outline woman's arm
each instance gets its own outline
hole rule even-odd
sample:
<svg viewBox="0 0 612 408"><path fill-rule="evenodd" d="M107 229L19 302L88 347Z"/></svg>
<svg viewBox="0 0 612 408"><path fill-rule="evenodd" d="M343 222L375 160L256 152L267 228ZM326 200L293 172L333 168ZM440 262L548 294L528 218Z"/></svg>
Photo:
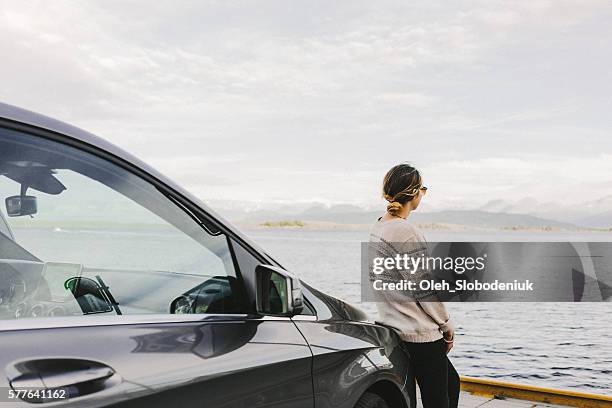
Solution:
<svg viewBox="0 0 612 408"><path fill-rule="evenodd" d="M438 325L440 330L444 335L445 339L449 340L454 337L454 327L449 314L443 302L441 302L435 290L428 290L426 291L418 289L414 291L414 299L426 314ZM428 252L427 243L420 233L410 234L403 244L404 250L410 253L408 255L417 259L421 257L425 259L428 257ZM424 280L431 281L434 279L427 262L423 262L411 271L411 280L417 283Z"/></svg>
<svg viewBox="0 0 612 408"><path fill-rule="evenodd" d="M454 326L447 311L445 306L442 302L435 300L423 301L419 299L418 303L425 313L429 315L432 319L439 327L441 332L445 334L445 338L452 339L454 331Z"/></svg>

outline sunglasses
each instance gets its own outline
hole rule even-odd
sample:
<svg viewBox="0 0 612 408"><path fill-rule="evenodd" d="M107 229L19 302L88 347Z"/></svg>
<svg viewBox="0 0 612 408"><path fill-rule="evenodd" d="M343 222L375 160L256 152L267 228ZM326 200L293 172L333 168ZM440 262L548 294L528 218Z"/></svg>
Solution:
<svg viewBox="0 0 612 408"><path fill-rule="evenodd" d="M419 189L424 192L427 192L428 188L429 187L423 186L422 185Z"/></svg>

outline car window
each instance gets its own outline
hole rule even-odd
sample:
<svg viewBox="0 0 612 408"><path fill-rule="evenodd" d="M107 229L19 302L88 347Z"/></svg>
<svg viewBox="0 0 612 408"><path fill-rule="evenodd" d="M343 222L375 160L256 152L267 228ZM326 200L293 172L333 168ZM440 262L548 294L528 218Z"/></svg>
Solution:
<svg viewBox="0 0 612 408"><path fill-rule="evenodd" d="M227 236L210 233L150 183L105 159L60 143L13 130L0 129L0 190L3 218L7 220L13 235L0 234L0 319L55 316L77 316L85 314L235 313L244 312L243 287L232 260Z"/></svg>
<svg viewBox="0 0 612 408"><path fill-rule="evenodd" d="M1 211L0 214L0 233L11 239L13 239L12 231L11 231L9 226L5 219Z"/></svg>

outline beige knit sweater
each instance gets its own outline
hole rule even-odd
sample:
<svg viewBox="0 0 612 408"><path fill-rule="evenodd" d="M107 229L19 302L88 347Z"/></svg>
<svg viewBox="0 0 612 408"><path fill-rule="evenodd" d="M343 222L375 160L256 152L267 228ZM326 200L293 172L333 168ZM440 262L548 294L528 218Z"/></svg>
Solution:
<svg viewBox="0 0 612 408"><path fill-rule="evenodd" d="M442 338L442 333L454 328L443 303L438 300L432 293L411 294L408 296L400 291L375 291L376 303L379 316L377 321L396 328L405 342L431 342ZM406 253L414 257L428 254L427 243L421 232L406 220L401 218L395 218L391 220L380 220L373 225L370 231L370 242L389 256L393 256L398 253ZM426 278L430 271L420 270L413 275L403 277L410 279L421 279ZM403 274L407 272L399 272Z"/></svg>

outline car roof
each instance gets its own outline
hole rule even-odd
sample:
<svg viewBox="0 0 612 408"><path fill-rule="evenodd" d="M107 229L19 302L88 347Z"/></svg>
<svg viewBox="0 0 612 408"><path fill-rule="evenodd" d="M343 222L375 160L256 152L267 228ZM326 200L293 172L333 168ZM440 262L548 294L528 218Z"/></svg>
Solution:
<svg viewBox="0 0 612 408"><path fill-rule="evenodd" d="M271 258L261 247L241 232L228 221L211 209L198 198L164 175L152 167L136 157L104 139L89 132L69 124L38 113L0 102L0 119L21 123L60 134L95 147L113 155L129 163L152 176L159 181L177 192L199 207L219 222L227 229L269 258Z"/></svg>

